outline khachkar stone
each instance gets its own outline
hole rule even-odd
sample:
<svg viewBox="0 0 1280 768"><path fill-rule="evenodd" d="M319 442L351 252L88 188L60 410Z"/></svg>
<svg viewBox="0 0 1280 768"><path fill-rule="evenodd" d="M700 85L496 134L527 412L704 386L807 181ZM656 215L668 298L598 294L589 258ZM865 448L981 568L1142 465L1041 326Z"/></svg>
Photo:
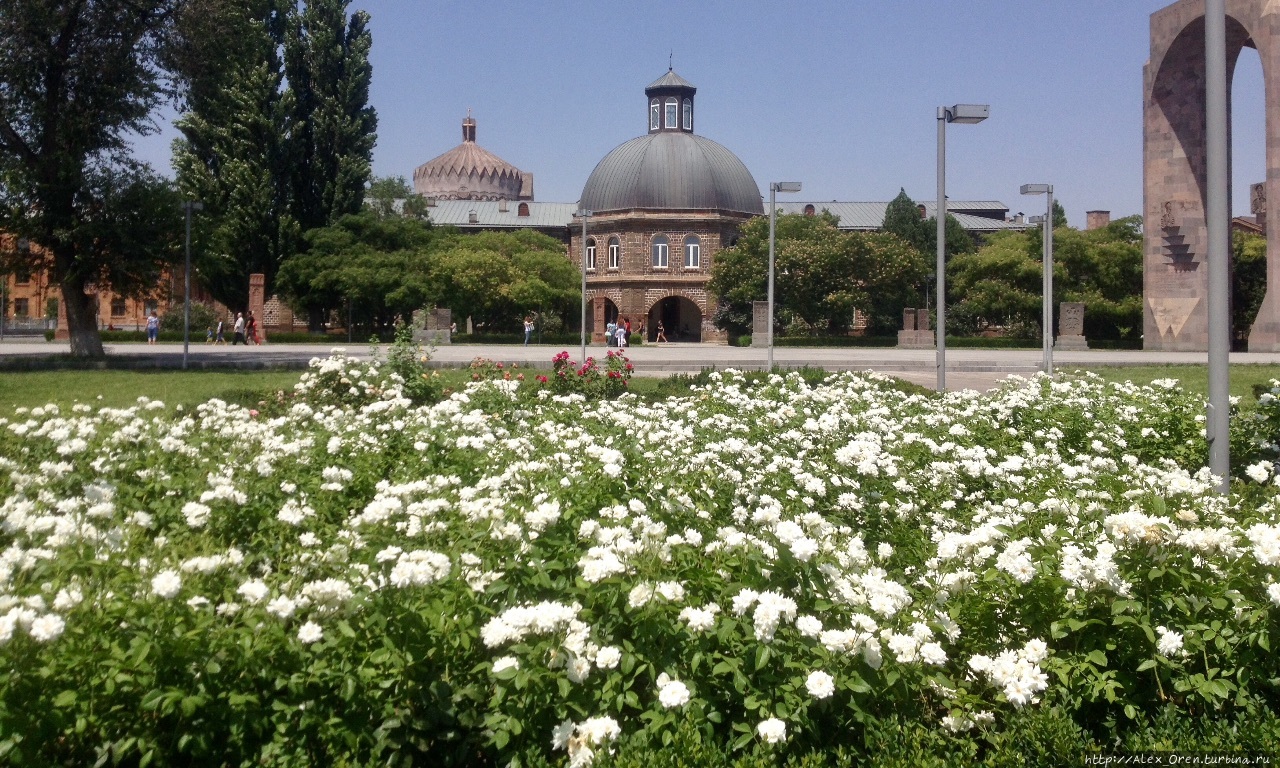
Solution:
<svg viewBox="0 0 1280 768"><path fill-rule="evenodd" d="M1054 345L1056 349L1065 350L1084 350L1088 349L1087 341L1083 333L1083 325L1085 306L1082 302L1062 302L1059 308L1059 334Z"/></svg>
<svg viewBox="0 0 1280 768"><path fill-rule="evenodd" d="M752 342L751 346L756 347L763 347L768 345L768 309L769 305L767 301L757 301L753 303L753 319Z"/></svg>
<svg viewBox="0 0 1280 768"><path fill-rule="evenodd" d="M928 328L930 323L928 310L912 308L905 308L903 312L903 327L898 334L898 347L906 349L921 349L934 347L934 333Z"/></svg>
<svg viewBox="0 0 1280 768"><path fill-rule="evenodd" d="M266 316L265 307L266 298L265 293L265 276L262 272L250 274L249 287L248 310L257 321L257 332L260 343L267 343L265 323Z"/></svg>
<svg viewBox="0 0 1280 768"><path fill-rule="evenodd" d="M413 341L437 345L444 345L451 344L452 326L451 309L432 308L434 309L422 309L414 311L412 318Z"/></svg>
<svg viewBox="0 0 1280 768"><path fill-rule="evenodd" d="M1207 351L1208 336L1206 200L1203 191L1207 186L1205 47L1204 24L1205 0L1180 0L1152 14L1150 21L1150 56L1144 68L1144 343L1145 349ZM1280 205L1280 128L1280 3L1257 0L1225 0L1227 61L1229 73L1244 47L1255 47L1262 61L1266 121L1266 180L1264 189L1253 194L1258 216L1270 220L1270 205ZM1268 282L1262 305L1249 335L1249 351L1280 351L1280 229L1267 228Z"/></svg>

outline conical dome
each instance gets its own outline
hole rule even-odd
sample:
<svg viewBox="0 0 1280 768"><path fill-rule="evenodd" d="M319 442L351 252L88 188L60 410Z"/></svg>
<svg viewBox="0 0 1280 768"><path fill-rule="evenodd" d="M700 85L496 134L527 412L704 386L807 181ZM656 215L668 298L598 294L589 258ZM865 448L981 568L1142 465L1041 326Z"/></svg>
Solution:
<svg viewBox="0 0 1280 768"><path fill-rule="evenodd" d="M532 177L475 143L476 121L468 115L463 122L463 143L418 167L413 174L415 192L424 196L445 200L509 200L532 199ZM521 194L527 182L528 191Z"/></svg>

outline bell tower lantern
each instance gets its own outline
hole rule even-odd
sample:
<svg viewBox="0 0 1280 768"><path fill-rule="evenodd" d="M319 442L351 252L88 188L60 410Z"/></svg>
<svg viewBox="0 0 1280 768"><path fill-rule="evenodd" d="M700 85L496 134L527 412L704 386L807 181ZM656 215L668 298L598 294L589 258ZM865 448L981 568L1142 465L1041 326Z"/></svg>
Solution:
<svg viewBox="0 0 1280 768"><path fill-rule="evenodd" d="M648 133L655 133L667 131L693 132L693 110L696 87L669 69L667 73L645 89L648 108Z"/></svg>

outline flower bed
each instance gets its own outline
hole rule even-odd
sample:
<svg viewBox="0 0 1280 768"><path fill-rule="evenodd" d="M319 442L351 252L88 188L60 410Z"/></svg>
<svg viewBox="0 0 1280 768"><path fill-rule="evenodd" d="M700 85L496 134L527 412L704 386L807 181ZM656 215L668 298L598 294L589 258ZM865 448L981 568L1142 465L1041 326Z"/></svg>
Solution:
<svg viewBox="0 0 1280 768"><path fill-rule="evenodd" d="M1201 403L1166 381L1147 387L1105 385L1091 378L937 397L902 393L887 377L842 375L811 387L794 373L751 388L729 371L689 396L652 404L558 392L555 382L483 381L432 406L413 407L402 376L337 355L317 362L276 414L211 402L185 413L142 398L132 409L31 409L0 421L0 758L17 763L273 764L587 764L612 750L692 738L730 753L809 754L832 748L869 749L884 723L904 719L941 732L993 739L1023 713L1053 706L1079 727L1119 732L1167 710L1249 716L1274 704L1280 665L1269 649L1280 602L1280 515L1271 463L1274 398L1236 436L1254 452L1230 496L1215 495L1203 462ZM602 394L613 392L608 374L590 377Z"/></svg>

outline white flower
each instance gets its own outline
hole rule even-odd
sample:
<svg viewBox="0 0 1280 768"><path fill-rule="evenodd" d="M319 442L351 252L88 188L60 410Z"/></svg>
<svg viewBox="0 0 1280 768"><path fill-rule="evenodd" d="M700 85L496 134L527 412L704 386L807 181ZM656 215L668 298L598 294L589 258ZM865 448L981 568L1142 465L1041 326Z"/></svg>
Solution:
<svg viewBox="0 0 1280 768"><path fill-rule="evenodd" d="M607 646L599 649L596 653L595 658L595 662L598 667L602 669L612 669L617 667L620 662L622 657L622 652L618 647Z"/></svg>
<svg viewBox="0 0 1280 768"><path fill-rule="evenodd" d="M1267 586L1267 590L1268 596L1272 603L1276 605L1280 605L1280 583L1273 583Z"/></svg>
<svg viewBox="0 0 1280 768"><path fill-rule="evenodd" d="M211 511L209 507L203 504L196 502L189 502L182 507L182 512L189 526L193 528L201 528L206 524Z"/></svg>
<svg viewBox="0 0 1280 768"><path fill-rule="evenodd" d="M892 556L894 549L888 542L877 545L877 555L882 559L886 559Z"/></svg>
<svg viewBox="0 0 1280 768"><path fill-rule="evenodd" d="M1264 460L1251 465L1246 468L1245 473L1257 483L1264 484L1270 479L1273 467L1272 463Z"/></svg>
<svg viewBox="0 0 1280 768"><path fill-rule="evenodd" d="M719 610L718 605L711 603L704 608L686 607L680 613L678 618L686 623L691 632L707 632L715 627L715 617Z"/></svg>
<svg viewBox="0 0 1280 768"><path fill-rule="evenodd" d="M834 683L834 678L829 674L823 671L815 671L810 673L806 681L806 687L811 696L818 699L824 699L833 695L835 690Z"/></svg>
<svg viewBox="0 0 1280 768"><path fill-rule="evenodd" d="M298 640L305 644L311 644L317 642L323 638L323 631L320 625L312 621L308 621L300 627L297 636Z"/></svg>
<svg viewBox="0 0 1280 768"><path fill-rule="evenodd" d="M292 599L286 596L281 596L267 603L267 612L282 619L286 619L293 615L297 606L296 602Z"/></svg>
<svg viewBox="0 0 1280 768"><path fill-rule="evenodd" d="M54 609L61 612L65 612L78 605L83 601L83 595L80 589L75 587L61 589L56 596L53 605Z"/></svg>
<svg viewBox="0 0 1280 768"><path fill-rule="evenodd" d="M677 680L660 680L658 697L661 704L668 709L682 706L690 700L690 691L685 684Z"/></svg>
<svg viewBox="0 0 1280 768"><path fill-rule="evenodd" d="M34 620L28 630L31 637L38 642L50 642L60 636L65 628L65 621L56 614L46 614Z"/></svg>
<svg viewBox="0 0 1280 768"><path fill-rule="evenodd" d="M181 587L181 577L175 570L164 570L151 579L151 589L153 594L164 599L169 599L177 595Z"/></svg>
<svg viewBox="0 0 1280 768"><path fill-rule="evenodd" d="M802 636L809 637L818 637L823 631L822 621L811 615L804 615L797 618L795 624L797 630Z"/></svg>
<svg viewBox="0 0 1280 768"><path fill-rule="evenodd" d="M769 718L758 723L757 730L758 734L766 743L773 744L781 743L786 741L786 724L782 721L776 718Z"/></svg>
<svg viewBox="0 0 1280 768"><path fill-rule="evenodd" d="M939 666L944 665L947 659L947 654L940 644L936 642L929 642L920 646L919 653L920 659L928 664Z"/></svg>
<svg viewBox="0 0 1280 768"><path fill-rule="evenodd" d="M511 656L505 656L493 661L492 673L497 674L509 669L518 670L520 667L519 659Z"/></svg>
<svg viewBox="0 0 1280 768"><path fill-rule="evenodd" d="M260 579L254 579L242 583L237 589L237 593L251 604L256 604L260 602L268 596L269 590L266 584Z"/></svg>
<svg viewBox="0 0 1280 768"><path fill-rule="evenodd" d="M1156 630L1160 636L1157 642L1157 651L1164 656L1169 657L1180 654L1183 650L1184 639L1182 634L1159 625Z"/></svg>

